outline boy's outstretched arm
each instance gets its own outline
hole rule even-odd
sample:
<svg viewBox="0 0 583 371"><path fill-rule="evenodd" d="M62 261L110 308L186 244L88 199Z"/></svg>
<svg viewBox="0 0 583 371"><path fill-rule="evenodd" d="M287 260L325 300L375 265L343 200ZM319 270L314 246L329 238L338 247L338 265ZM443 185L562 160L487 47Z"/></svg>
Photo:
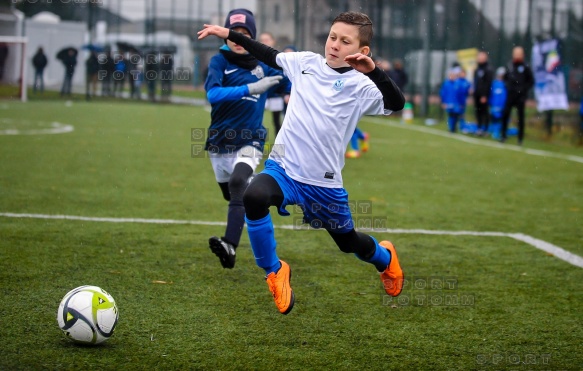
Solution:
<svg viewBox="0 0 583 371"><path fill-rule="evenodd" d="M240 33L226 28L215 25L204 25L204 29L198 32L198 39L200 40L212 35L217 36L223 39L228 39L241 46L252 55L269 66L280 70L282 69L276 62L276 57L280 52L270 47L251 39Z"/></svg>
<svg viewBox="0 0 583 371"><path fill-rule="evenodd" d="M382 70L377 66L371 58L358 52L357 54L347 56L345 60L349 65L358 71L363 73L373 81L382 94L385 109L393 111L399 111L403 109L405 103L405 99L401 91L390 77Z"/></svg>

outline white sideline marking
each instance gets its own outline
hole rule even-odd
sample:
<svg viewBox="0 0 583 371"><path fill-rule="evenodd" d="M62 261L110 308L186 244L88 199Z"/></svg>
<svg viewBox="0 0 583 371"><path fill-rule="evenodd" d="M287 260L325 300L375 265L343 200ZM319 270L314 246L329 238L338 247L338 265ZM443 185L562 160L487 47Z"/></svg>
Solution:
<svg viewBox="0 0 583 371"><path fill-rule="evenodd" d="M523 242L548 253L570 264L583 268L583 258L548 242L520 233L489 232L469 231L450 231L436 230L414 229L382 229L383 233L404 234L448 235L457 236L465 235L470 236L507 237ZM66 215L30 214L26 213L5 213L0 213L1 217L18 218L49 219L56 220L67 220L116 223L135 223L158 224L202 225L217 226L225 226L227 222L219 222L191 220L156 219L134 218L89 217L84 216ZM297 226L291 225L280 225L275 228L291 230L297 229Z"/></svg>
<svg viewBox="0 0 583 371"><path fill-rule="evenodd" d="M402 124L389 120L384 120L373 117L367 117L362 121L365 121L381 125L385 125L398 128L426 133L457 140L463 142L485 146L493 148L508 150L537 156L557 158L571 161L581 163L583 164L583 157L574 155L570 155L541 150L525 148L515 145L504 144L497 142L489 141L470 137L460 134L454 134L436 129L416 125L406 124Z"/></svg>

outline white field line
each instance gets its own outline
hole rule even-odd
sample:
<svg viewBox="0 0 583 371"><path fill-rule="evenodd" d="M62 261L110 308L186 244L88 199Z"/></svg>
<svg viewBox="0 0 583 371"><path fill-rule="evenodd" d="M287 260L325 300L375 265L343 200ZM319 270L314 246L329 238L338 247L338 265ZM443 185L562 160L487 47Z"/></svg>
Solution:
<svg viewBox="0 0 583 371"><path fill-rule="evenodd" d="M74 131L74 127L72 125L57 123L59 122L53 122L47 125L50 127L35 129L20 129L12 128L8 129L0 130L0 135L36 135L55 134L59 134L68 133ZM2 119L1 122L4 123L11 123L14 121L10 119ZM40 122L37 124L46 124L48 123Z"/></svg>
<svg viewBox="0 0 583 371"><path fill-rule="evenodd" d="M578 267L583 268L583 258L551 243L520 233L491 232L469 231L452 231L436 230L414 229L383 229L374 231L379 232L397 234L414 234L437 235L464 236L497 237L508 237L525 243L550 254L568 263ZM10 213L2 212L0 217L63 220L118 223L172 224L191 225L225 226L226 222L220 222L192 220L155 219L135 218L88 217L84 216L66 215L31 214L21 213ZM291 230L298 229L298 226L292 225L280 225L275 228Z"/></svg>
<svg viewBox="0 0 583 371"><path fill-rule="evenodd" d="M366 117L363 121L381 125L385 125L398 128L426 133L448 138L468 143L480 145L498 149L508 150L537 156L556 158L581 163L583 164L583 157L579 156L557 153L549 151L525 148L516 145L504 144L497 142L469 137L461 134L454 134L436 129L422 126L407 124L401 124L392 120L382 119L371 117Z"/></svg>

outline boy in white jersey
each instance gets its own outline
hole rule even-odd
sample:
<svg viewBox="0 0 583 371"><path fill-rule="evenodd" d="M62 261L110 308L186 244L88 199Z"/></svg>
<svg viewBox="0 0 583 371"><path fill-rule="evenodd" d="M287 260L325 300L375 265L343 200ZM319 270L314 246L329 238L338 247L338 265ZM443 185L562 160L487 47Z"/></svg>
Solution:
<svg viewBox="0 0 583 371"><path fill-rule="evenodd" d="M282 53L247 38L233 31L217 26L207 25L197 34L200 40L212 34L240 44L250 53L268 65L282 69L292 83L292 91L286 116L264 170L254 178L244 194L247 229L257 265L265 270L267 283L279 312L288 314L294 306L294 293L290 286L291 272L289 265L277 257L273 225L269 212L269 206L276 206L280 215L290 215L284 207L295 204L300 205L304 213L304 220L313 226L325 228L341 250L347 253L353 253L359 258L374 265L378 270L386 292L393 297L399 295L402 289L404 276L393 244L388 241L377 242L372 236L355 231L348 203L348 194L343 187L341 171L344 165L345 150L358 121L364 115L388 114L403 108L405 100L397 85L369 58L372 35L372 21L365 14L354 12L341 13L333 22L325 47L325 57L309 52Z"/></svg>

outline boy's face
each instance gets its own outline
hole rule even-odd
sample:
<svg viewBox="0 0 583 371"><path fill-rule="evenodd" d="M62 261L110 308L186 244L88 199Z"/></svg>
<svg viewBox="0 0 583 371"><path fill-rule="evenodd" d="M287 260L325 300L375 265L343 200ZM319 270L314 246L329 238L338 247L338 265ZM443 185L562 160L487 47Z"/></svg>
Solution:
<svg viewBox="0 0 583 371"><path fill-rule="evenodd" d="M359 30L358 26L348 24L341 22L336 22L331 28L325 46L325 56L327 64L333 68L346 67L350 66L344 60L345 57L356 53L369 54L370 50L369 46L360 47Z"/></svg>
<svg viewBox="0 0 583 371"><path fill-rule="evenodd" d="M247 51L241 46L229 40L227 40L227 45L231 51L232 51L237 54L247 54ZM241 27L237 27L233 29L233 30L242 34L250 38L251 36L249 32L246 28Z"/></svg>

